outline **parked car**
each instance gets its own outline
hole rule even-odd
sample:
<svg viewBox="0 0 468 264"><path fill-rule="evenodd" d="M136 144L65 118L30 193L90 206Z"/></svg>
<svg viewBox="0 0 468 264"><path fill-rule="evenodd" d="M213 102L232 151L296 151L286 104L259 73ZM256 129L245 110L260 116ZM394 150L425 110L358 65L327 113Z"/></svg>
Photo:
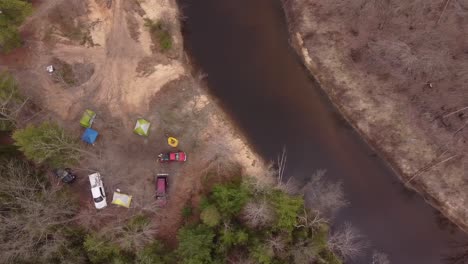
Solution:
<svg viewBox="0 0 468 264"><path fill-rule="evenodd" d="M106 196L101 176L99 173L94 173L90 175L89 174L89 178L91 187L91 191L93 199L95 206L97 209L101 209L107 206Z"/></svg>
<svg viewBox="0 0 468 264"><path fill-rule="evenodd" d="M156 202L157 206L162 207L166 206L167 202L167 187L168 185L167 180L168 174L157 174L156 181L156 193L155 198L156 196Z"/></svg>
<svg viewBox="0 0 468 264"><path fill-rule="evenodd" d="M174 152L162 153L158 155L158 161L161 162L174 162L172 161L180 162L184 162L187 160L187 156L185 152L179 151L178 152Z"/></svg>
<svg viewBox="0 0 468 264"><path fill-rule="evenodd" d="M53 174L60 180L65 183L71 184L76 178L76 175L74 174L70 168L68 168L62 169L61 168L53 170Z"/></svg>

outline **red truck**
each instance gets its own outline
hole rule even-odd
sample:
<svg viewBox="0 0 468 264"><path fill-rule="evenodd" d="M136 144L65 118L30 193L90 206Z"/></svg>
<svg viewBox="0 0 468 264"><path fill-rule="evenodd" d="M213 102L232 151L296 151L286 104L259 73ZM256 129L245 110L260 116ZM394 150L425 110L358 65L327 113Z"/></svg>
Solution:
<svg viewBox="0 0 468 264"><path fill-rule="evenodd" d="M156 179L156 196L155 194L156 199L156 203L158 207L165 207L167 203L167 190L168 184L167 177L168 179L168 174L157 174Z"/></svg>
<svg viewBox="0 0 468 264"><path fill-rule="evenodd" d="M179 152L174 152L162 153L158 155L158 161L162 163L169 162L184 162L187 160L187 156L185 152L181 151L177 151Z"/></svg>

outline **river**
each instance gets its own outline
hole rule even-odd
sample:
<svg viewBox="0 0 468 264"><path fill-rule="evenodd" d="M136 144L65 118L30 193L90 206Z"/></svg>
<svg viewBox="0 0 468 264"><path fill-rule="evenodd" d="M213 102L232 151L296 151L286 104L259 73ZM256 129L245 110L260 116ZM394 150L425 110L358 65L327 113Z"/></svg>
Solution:
<svg viewBox="0 0 468 264"><path fill-rule="evenodd" d="M372 245L368 252L374 249L388 253L393 264L434 264L443 263L442 256L450 254L450 243L466 236L446 221L418 195L404 188L394 171L381 159L372 150L339 114L314 80L310 76L289 44L287 27L280 2L273 0L179 0L184 17L184 35L186 48L196 64L207 76L207 82L210 92L215 96L245 134L252 146L267 160L274 160L285 145L288 153L287 174L300 180L305 180L317 169L327 169L330 180L342 180L350 206L341 211L334 224L339 225L347 220L362 231ZM370 263L369 254L350 263Z"/></svg>

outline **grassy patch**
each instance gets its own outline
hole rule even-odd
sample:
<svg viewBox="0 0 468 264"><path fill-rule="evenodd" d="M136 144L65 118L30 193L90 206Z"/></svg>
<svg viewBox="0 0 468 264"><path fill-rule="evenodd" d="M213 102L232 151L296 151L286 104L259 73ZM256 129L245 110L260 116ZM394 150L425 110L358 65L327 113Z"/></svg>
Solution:
<svg viewBox="0 0 468 264"><path fill-rule="evenodd" d="M57 70L57 74L60 75L60 76L65 83L71 86L74 86L76 83L75 77L71 65L64 63L61 66L61 68Z"/></svg>
<svg viewBox="0 0 468 264"><path fill-rule="evenodd" d="M68 87L73 87L78 86L84 83L89 80L94 73L94 65L89 63L76 63L70 64L57 58L51 60L50 64L54 66L55 70L52 75L54 80L57 82L60 82L64 84Z"/></svg>
<svg viewBox="0 0 468 264"><path fill-rule="evenodd" d="M172 37L170 33L168 25L167 25L161 21L155 22L149 19L145 19L145 26L148 28L152 38L153 42L153 43L157 44L158 47L161 52L167 52L171 49L173 44Z"/></svg>
<svg viewBox="0 0 468 264"><path fill-rule="evenodd" d="M20 46L22 42L20 37L18 28L23 22L32 12L32 5L24 1L16 0L12 0L6 1L2 0L0 3L0 10L2 11L0 15L0 52L8 52L15 48Z"/></svg>
<svg viewBox="0 0 468 264"><path fill-rule="evenodd" d="M8 72L0 72L0 131L9 131L15 128L20 110L25 102L25 99L20 95L16 81Z"/></svg>

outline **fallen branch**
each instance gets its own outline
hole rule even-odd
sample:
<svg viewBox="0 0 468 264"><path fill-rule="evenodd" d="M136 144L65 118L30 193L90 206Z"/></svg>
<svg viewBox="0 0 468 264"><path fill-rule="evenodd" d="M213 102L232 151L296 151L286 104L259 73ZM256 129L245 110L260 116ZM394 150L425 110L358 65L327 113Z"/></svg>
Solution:
<svg viewBox="0 0 468 264"><path fill-rule="evenodd" d="M450 2L450 0L446 0L446 2L444 8L441 13L437 22L436 21L436 25L438 25L442 18L444 13L445 13L446 10Z"/></svg>
<svg viewBox="0 0 468 264"><path fill-rule="evenodd" d="M455 130L454 136L460 132L468 125L468 121L466 122L465 122L463 126L461 126L456 132Z"/></svg>
<svg viewBox="0 0 468 264"><path fill-rule="evenodd" d="M458 156L459 155L455 154L447 158L432 165L426 167L426 168L419 171L412 176L405 184L406 185L416 178L418 176L430 170L439 165L449 161Z"/></svg>
<svg viewBox="0 0 468 264"><path fill-rule="evenodd" d="M281 184L283 180L284 173L286 165L287 157L287 153L286 148L284 145L283 148L282 152L280 156L279 155L277 160L278 168L278 184Z"/></svg>
<svg viewBox="0 0 468 264"><path fill-rule="evenodd" d="M464 106L466 107L463 107L447 114L443 115L442 118L446 118L452 115L465 110L468 109L468 106Z"/></svg>

